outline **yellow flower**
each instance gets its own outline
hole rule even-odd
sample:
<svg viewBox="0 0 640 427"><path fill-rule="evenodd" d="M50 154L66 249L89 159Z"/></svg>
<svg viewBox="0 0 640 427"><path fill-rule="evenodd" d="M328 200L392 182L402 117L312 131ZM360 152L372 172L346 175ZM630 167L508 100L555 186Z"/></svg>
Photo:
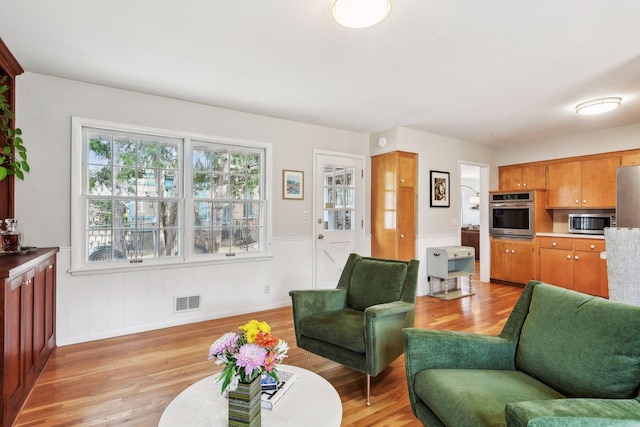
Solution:
<svg viewBox="0 0 640 427"><path fill-rule="evenodd" d="M260 332L265 333L270 333L271 329L267 322L260 322L256 320L251 320L246 324L238 328L246 333L247 341L249 343L253 343L256 337Z"/></svg>

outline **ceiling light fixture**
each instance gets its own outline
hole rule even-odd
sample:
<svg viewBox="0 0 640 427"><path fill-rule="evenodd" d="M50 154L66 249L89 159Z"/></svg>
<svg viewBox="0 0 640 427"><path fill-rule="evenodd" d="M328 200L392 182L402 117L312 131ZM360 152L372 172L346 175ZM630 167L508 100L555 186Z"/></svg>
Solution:
<svg viewBox="0 0 640 427"><path fill-rule="evenodd" d="M588 101L581 103L576 106L576 113L583 115L591 115L598 114L606 112L613 110L617 108L621 105L621 98L617 97L606 97Z"/></svg>
<svg viewBox="0 0 640 427"><path fill-rule="evenodd" d="M332 0L332 7L331 9L334 20L345 27L358 29L372 26L383 20L389 14L391 7L391 0Z"/></svg>

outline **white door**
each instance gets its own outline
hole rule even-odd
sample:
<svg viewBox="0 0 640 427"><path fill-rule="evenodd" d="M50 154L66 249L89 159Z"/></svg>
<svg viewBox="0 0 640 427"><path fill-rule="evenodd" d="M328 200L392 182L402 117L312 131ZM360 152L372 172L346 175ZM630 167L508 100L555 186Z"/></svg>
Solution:
<svg viewBox="0 0 640 427"><path fill-rule="evenodd" d="M335 288L349 254L354 253L362 254L364 243L364 160L362 156L314 151L314 234L315 238L314 253L314 288L322 289Z"/></svg>

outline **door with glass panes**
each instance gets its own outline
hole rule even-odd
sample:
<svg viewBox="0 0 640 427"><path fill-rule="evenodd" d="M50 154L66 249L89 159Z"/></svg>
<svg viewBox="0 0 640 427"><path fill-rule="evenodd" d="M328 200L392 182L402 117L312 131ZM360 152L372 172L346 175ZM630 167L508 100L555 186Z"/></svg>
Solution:
<svg viewBox="0 0 640 427"><path fill-rule="evenodd" d="M314 200L314 236L315 240L314 251L314 288L335 288L350 253L363 253L364 237L364 180L363 176L364 160L361 156L354 156L346 154L326 153L315 152Z"/></svg>

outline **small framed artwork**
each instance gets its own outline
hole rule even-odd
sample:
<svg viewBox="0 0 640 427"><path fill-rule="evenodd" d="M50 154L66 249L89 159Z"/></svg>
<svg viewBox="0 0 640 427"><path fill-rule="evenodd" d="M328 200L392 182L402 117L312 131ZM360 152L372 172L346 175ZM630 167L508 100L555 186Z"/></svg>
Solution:
<svg viewBox="0 0 640 427"><path fill-rule="evenodd" d="M283 198L286 199L302 200L304 197L304 171L287 170L283 170Z"/></svg>
<svg viewBox="0 0 640 427"><path fill-rule="evenodd" d="M430 173L430 207L450 207L450 176L449 172L435 171L431 170Z"/></svg>

